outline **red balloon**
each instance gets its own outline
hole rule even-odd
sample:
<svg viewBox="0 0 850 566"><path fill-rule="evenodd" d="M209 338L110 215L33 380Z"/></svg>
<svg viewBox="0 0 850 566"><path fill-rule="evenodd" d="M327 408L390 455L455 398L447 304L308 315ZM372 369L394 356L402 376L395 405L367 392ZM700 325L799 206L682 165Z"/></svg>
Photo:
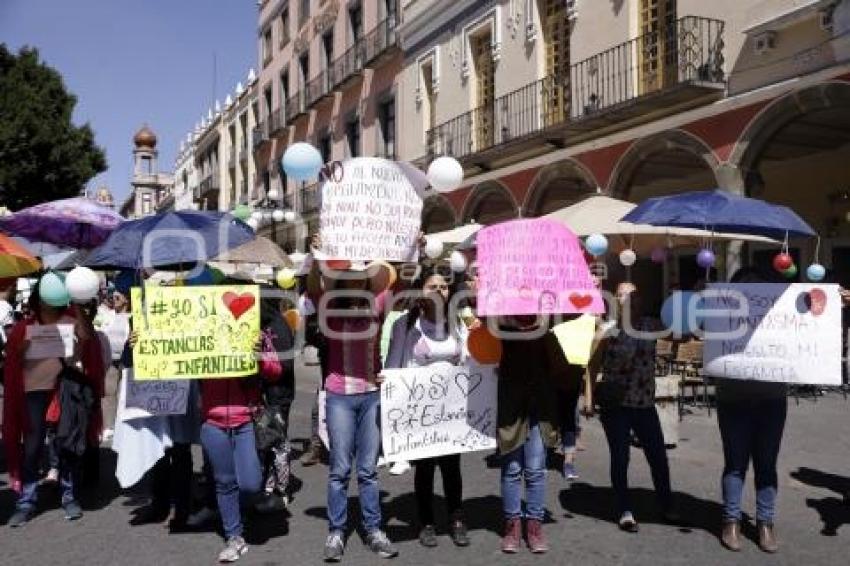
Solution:
<svg viewBox="0 0 850 566"><path fill-rule="evenodd" d="M793 259L789 254L785 253L780 253L775 256L773 260L773 266L775 270L779 272L783 272L789 269L793 264Z"/></svg>

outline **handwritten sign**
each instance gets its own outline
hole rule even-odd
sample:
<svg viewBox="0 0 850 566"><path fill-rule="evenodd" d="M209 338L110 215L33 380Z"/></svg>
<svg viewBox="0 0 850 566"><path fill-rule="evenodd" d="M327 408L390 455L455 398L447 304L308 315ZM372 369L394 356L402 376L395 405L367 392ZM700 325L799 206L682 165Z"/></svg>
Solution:
<svg viewBox="0 0 850 566"><path fill-rule="evenodd" d="M257 365L254 348L259 336L260 320L258 286L200 286L196 287L146 287L143 302L141 289L132 289L132 307L134 326L139 332L139 339L133 350L135 378L139 380L241 377L256 373Z"/></svg>
<svg viewBox="0 0 850 566"><path fill-rule="evenodd" d="M707 375L732 379L799 384L841 385L841 301L837 285L819 284L711 284L708 290L717 292L704 295L706 341L704 347L704 367Z"/></svg>
<svg viewBox="0 0 850 566"><path fill-rule="evenodd" d="M605 312L602 297L594 285L577 237L561 223L546 218L505 222L481 229L477 235L477 255L479 279L478 302L479 316L486 316L565 313L586 313L597 314Z"/></svg>
<svg viewBox="0 0 850 566"><path fill-rule="evenodd" d="M458 453L492 449L496 447L497 380L493 369L476 365L456 366L440 362L423 368L411 369L383 370L386 379L381 389L381 418L384 456L388 462L414 460Z"/></svg>
<svg viewBox="0 0 850 566"><path fill-rule="evenodd" d="M55 324L53 325L28 325L26 331L26 337L31 343L25 354L25 359L70 358L74 352L74 324Z"/></svg>
<svg viewBox="0 0 850 566"><path fill-rule="evenodd" d="M359 158L342 163L342 174L328 178L321 188L321 208L320 217L321 251L325 257L335 259L362 260L416 261L418 252L418 238L420 230L423 200L398 164L387 160L375 158Z"/></svg>
<svg viewBox="0 0 850 566"><path fill-rule="evenodd" d="M132 369L126 369L123 374L126 389L122 391L125 397L119 417L122 422L129 420L160 415L182 415L186 413L190 384L189 380L174 380L136 381Z"/></svg>

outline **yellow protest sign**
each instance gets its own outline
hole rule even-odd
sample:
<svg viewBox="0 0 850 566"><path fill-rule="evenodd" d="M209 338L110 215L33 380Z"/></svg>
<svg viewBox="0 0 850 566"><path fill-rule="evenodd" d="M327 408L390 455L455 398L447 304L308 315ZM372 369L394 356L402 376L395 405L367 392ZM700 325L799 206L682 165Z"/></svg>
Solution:
<svg viewBox="0 0 850 566"><path fill-rule="evenodd" d="M589 363L592 344L596 326L596 318L591 315L583 315L576 319L559 324L553 327L552 331L555 335L569 363L576 365L585 366Z"/></svg>
<svg viewBox="0 0 850 566"><path fill-rule="evenodd" d="M254 348L260 333L260 314L259 287L251 285L239 286L155 287L146 287L143 295L141 289L133 287L131 299L134 330L138 330L139 338L133 350L135 380L214 378L242 377L256 373L257 363Z"/></svg>

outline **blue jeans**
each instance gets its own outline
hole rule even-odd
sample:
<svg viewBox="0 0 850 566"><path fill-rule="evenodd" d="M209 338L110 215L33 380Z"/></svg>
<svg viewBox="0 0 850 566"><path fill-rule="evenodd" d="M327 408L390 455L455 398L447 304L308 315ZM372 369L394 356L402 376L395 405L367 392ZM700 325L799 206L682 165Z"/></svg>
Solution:
<svg viewBox="0 0 850 566"><path fill-rule="evenodd" d="M631 444L630 434L633 430L641 445L650 468L653 484L662 510L669 510L672 505L669 466L661 426L655 406L646 408L619 407L605 408L599 416L609 445L610 455L610 471L612 486L615 492L618 510L620 514L631 511L628 483L628 472Z"/></svg>
<svg viewBox="0 0 850 566"><path fill-rule="evenodd" d="M242 535L243 529L240 510L240 497L247 502L260 491L262 480L260 465L257 453L253 426L250 422L234 429L222 429L205 422L201 429L201 443L211 465L216 487L216 496L226 538Z"/></svg>
<svg viewBox="0 0 850 566"><path fill-rule="evenodd" d="M757 521L773 523L778 480L776 467L787 413L787 400L783 398L736 402L718 402L717 412L723 447L725 465L722 478L723 510L724 521L740 520L742 495L747 469L752 458L755 478Z"/></svg>
<svg viewBox="0 0 850 566"><path fill-rule="evenodd" d="M353 462L356 454L358 490L364 528L369 534L381 528L381 515L377 463L380 447L379 392L350 395L327 393L326 416L330 448L330 467L328 481L328 515L330 531L345 531L347 519L347 492Z"/></svg>
<svg viewBox="0 0 850 566"><path fill-rule="evenodd" d="M40 478L39 473L41 458L45 448L45 441L47 430L45 419L52 394L52 391L33 391L25 393L25 401L29 425L24 437L23 454L21 477L22 490L16 505L17 509L35 509L37 502L37 490ZM74 477L76 470L77 458L73 455L61 451L58 455L59 480L62 496L62 505L75 500L74 491Z"/></svg>
<svg viewBox="0 0 850 566"><path fill-rule="evenodd" d="M501 472L501 485L503 512L506 519L513 519L522 517L522 480L524 476L526 491L526 519L543 521L545 512L545 495L546 453L537 421L532 421L529 435L524 444L515 450L503 456Z"/></svg>

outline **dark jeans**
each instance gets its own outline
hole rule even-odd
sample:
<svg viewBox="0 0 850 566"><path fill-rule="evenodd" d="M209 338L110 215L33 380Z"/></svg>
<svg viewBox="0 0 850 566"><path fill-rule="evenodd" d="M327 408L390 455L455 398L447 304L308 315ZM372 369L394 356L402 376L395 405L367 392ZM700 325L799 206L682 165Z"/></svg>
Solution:
<svg viewBox="0 0 850 566"><path fill-rule="evenodd" d="M261 489L262 476L259 459L257 454L253 423L248 423L236 428L222 429L205 422L201 429L201 444L209 459L215 479L216 494L225 537L241 536L243 531L240 507L240 499L248 503Z"/></svg>
<svg viewBox="0 0 850 566"><path fill-rule="evenodd" d="M725 465L722 478L723 508L724 520L741 520L741 502L747 469L752 458L755 480L757 521L774 523L775 501L778 488L777 463L787 412L787 398L734 402L718 402L717 412L723 447Z"/></svg>
<svg viewBox="0 0 850 566"><path fill-rule="evenodd" d="M563 409L563 419L561 426L562 448L566 451L575 450L577 437L580 431L579 422L578 406L580 395L580 389L572 389L572 390L560 392L560 403Z"/></svg>
<svg viewBox="0 0 850 566"><path fill-rule="evenodd" d="M40 478L40 465L45 447L45 441L47 430L45 419L52 394L52 391L34 391L25 393L25 401L29 425L24 437L22 467L21 471L22 489L17 504L17 509L34 509L37 504L37 490ZM75 500L74 485L77 474L78 460L75 456L64 451L57 451L55 456L59 471L59 480L62 493L62 504Z"/></svg>
<svg viewBox="0 0 850 566"><path fill-rule="evenodd" d="M616 407L606 408L599 415L609 444L610 456L610 472L612 485L615 493L619 515L631 510L628 485L628 469L629 465L631 432L635 433L642 447L651 471L652 478L659 504L663 510L668 510L672 504L672 498L669 468L661 426L655 406L646 408Z"/></svg>
<svg viewBox="0 0 850 566"><path fill-rule="evenodd" d="M438 466L441 472L448 514L451 519L459 515L462 509L462 490L461 459L460 454L438 457L415 461L415 472L414 481L420 526L434 525L433 501L434 497L434 481L435 471Z"/></svg>
<svg viewBox="0 0 850 566"><path fill-rule="evenodd" d="M151 470L152 494L152 506L158 509L170 509L173 501L175 507L175 515L179 517L187 517L191 509L192 471L193 469L190 444L175 443L172 447L166 450L164 455Z"/></svg>

